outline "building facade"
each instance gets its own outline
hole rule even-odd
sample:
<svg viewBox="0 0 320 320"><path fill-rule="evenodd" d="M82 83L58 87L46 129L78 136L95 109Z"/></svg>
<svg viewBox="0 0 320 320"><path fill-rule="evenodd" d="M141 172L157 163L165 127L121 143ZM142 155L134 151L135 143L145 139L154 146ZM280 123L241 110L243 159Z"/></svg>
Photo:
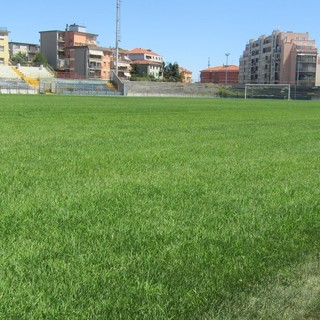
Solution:
<svg viewBox="0 0 320 320"><path fill-rule="evenodd" d="M248 83L257 84L292 84L307 86L314 86L316 82L317 64L317 49L315 45L315 41L309 39L309 33L281 32L275 29L270 36L261 35L257 40L250 40L246 46L240 59L239 83L244 84Z"/></svg>
<svg viewBox="0 0 320 320"><path fill-rule="evenodd" d="M238 83L239 73L239 67L234 65L227 65L229 66L224 66L210 67L201 71L200 72L200 82L203 83L226 84L236 84Z"/></svg>
<svg viewBox="0 0 320 320"><path fill-rule="evenodd" d="M110 80L112 78L111 71L115 69L115 49L97 46L97 39L98 35L86 32L86 27L74 24L69 26L67 25L65 31L40 31L40 44L41 52L47 59L49 64L56 70L58 77L73 78L96 79ZM122 78L126 78L130 77L130 60L127 56L129 51L120 49L118 59L118 76Z"/></svg>
<svg viewBox="0 0 320 320"><path fill-rule="evenodd" d="M31 63L34 59L37 53L40 52L40 46L37 44L24 43L16 42L9 42L9 49L10 57L12 57L18 53L20 53L25 54L28 58L28 62L30 62Z"/></svg>
<svg viewBox="0 0 320 320"><path fill-rule="evenodd" d="M181 67L179 67L180 74L182 78L182 82L185 83L192 83L192 72L189 70L185 68Z"/></svg>
<svg viewBox="0 0 320 320"><path fill-rule="evenodd" d="M6 28L2 27L0 27L0 65L8 65L9 61L9 43L8 38L9 32Z"/></svg>
<svg viewBox="0 0 320 320"><path fill-rule="evenodd" d="M136 65L139 71L142 75L152 76L156 79L162 79L163 77L163 58L158 54L154 52L153 52L149 49L136 48L128 52L128 57L131 61L131 65Z"/></svg>
<svg viewBox="0 0 320 320"><path fill-rule="evenodd" d="M70 48L77 46L96 45L97 41L96 40L98 35L89 33L87 33L85 27L74 24L69 26L67 24L65 31L54 30L50 31L40 31L40 51L46 58L49 64L57 71L61 71L70 72L70 65L72 65L72 61L73 57L70 56Z"/></svg>
<svg viewBox="0 0 320 320"><path fill-rule="evenodd" d="M115 69L115 61L114 57L115 53L115 50L111 48L100 47L92 45L88 45L86 46L76 46L68 48L69 50L69 67L68 72L70 72L70 75L77 75L77 77L89 79L96 79L109 80L112 78L111 71ZM126 58L126 50L119 50L118 67L118 76L121 78L126 78L130 77L130 62Z"/></svg>

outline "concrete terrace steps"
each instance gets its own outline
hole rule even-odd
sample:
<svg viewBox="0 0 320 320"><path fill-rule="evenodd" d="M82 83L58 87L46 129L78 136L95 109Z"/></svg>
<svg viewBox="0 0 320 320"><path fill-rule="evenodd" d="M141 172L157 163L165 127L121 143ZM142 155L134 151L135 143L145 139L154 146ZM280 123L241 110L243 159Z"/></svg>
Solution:
<svg viewBox="0 0 320 320"><path fill-rule="evenodd" d="M32 78L38 80L42 78L54 78L54 74L53 74L44 67L42 66L38 67L34 67L20 66L18 69L27 77Z"/></svg>
<svg viewBox="0 0 320 320"><path fill-rule="evenodd" d="M57 78L53 79L41 79L40 82L40 88L39 86L40 93L68 94L75 95L121 95L108 81L104 80L74 79Z"/></svg>
<svg viewBox="0 0 320 320"><path fill-rule="evenodd" d="M5 66L0 66L0 79L14 79L19 80L21 77L16 73L12 67L13 66L3 65Z"/></svg>
<svg viewBox="0 0 320 320"><path fill-rule="evenodd" d="M20 67L19 69L17 68L12 69L15 71L17 75L19 75L21 79L22 79L28 84L32 86L37 87L39 86L39 82L38 80L27 76L23 73L20 71Z"/></svg>

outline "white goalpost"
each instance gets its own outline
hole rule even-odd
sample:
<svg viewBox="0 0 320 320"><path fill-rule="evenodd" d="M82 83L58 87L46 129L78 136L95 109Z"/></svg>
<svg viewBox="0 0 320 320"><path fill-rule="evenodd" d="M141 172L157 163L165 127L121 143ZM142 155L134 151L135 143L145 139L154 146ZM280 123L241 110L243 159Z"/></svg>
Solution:
<svg viewBox="0 0 320 320"><path fill-rule="evenodd" d="M280 99L285 99L290 100L291 95L291 91L290 84L245 84L245 99L251 98Z"/></svg>

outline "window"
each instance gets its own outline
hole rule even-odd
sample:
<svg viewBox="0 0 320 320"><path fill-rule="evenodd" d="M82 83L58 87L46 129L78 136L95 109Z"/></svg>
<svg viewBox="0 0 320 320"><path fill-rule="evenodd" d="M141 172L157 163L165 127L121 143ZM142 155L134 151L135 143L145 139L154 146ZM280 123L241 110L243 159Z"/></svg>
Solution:
<svg viewBox="0 0 320 320"><path fill-rule="evenodd" d="M4 46L0 46L0 51L4 51Z"/></svg>

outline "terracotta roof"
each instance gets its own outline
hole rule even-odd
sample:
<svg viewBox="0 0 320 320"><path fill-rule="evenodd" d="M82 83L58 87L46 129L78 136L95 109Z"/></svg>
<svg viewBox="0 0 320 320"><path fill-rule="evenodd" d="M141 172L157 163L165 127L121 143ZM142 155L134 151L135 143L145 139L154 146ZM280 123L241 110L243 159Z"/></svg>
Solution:
<svg viewBox="0 0 320 320"><path fill-rule="evenodd" d="M200 72L225 72L227 68L228 71L239 71L239 67L234 65L229 65L226 67L227 66L223 66L211 67L203 70Z"/></svg>
<svg viewBox="0 0 320 320"><path fill-rule="evenodd" d="M154 52L149 49L137 48L134 49L130 51L129 50L129 54L149 54L157 56L161 56L160 55Z"/></svg>
<svg viewBox="0 0 320 320"><path fill-rule="evenodd" d="M154 65L161 66L162 64L162 62L155 61L151 60L132 60L130 64L145 65Z"/></svg>
<svg viewBox="0 0 320 320"><path fill-rule="evenodd" d="M193 73L189 70L185 68L181 67L178 68L180 68L180 72L182 72L191 74Z"/></svg>

